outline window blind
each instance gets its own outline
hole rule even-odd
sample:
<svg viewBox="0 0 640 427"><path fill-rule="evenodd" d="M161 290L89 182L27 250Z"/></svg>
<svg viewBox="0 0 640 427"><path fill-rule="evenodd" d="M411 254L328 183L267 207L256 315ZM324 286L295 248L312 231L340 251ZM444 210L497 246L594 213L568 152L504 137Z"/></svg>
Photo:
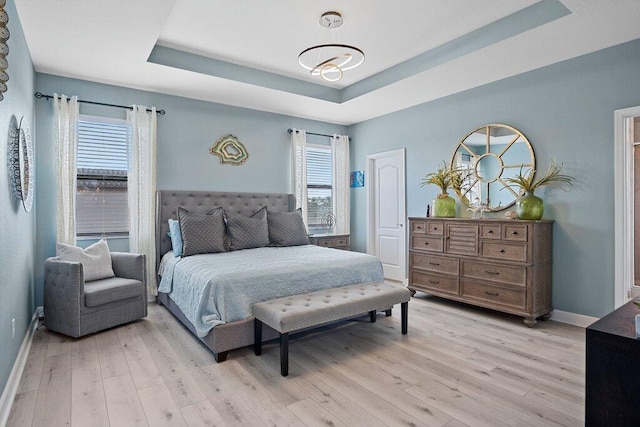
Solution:
<svg viewBox="0 0 640 427"><path fill-rule="evenodd" d="M332 196L332 161L331 150L329 146L313 146L307 145L306 153L307 169L307 224L310 231L316 231L322 229L322 219L324 215L333 211Z"/></svg>
<svg viewBox="0 0 640 427"><path fill-rule="evenodd" d="M128 234L127 165L128 126L124 120L103 119L98 117L81 116L78 127L77 178L76 213L76 232L77 236L100 235L124 235Z"/></svg>

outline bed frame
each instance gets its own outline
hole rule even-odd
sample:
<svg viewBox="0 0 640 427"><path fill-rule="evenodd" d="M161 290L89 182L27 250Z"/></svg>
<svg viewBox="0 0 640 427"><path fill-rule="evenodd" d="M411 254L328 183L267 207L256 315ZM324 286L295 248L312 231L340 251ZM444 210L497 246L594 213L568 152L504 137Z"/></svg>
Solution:
<svg viewBox="0 0 640 427"><path fill-rule="evenodd" d="M206 212L217 207L222 207L226 213L249 216L264 206L276 211L292 211L295 207L295 199L292 194L272 193L243 193L160 190L156 192L156 272L163 255L171 249L171 241L167 234L168 230L168 218L177 219L176 214L178 205L192 212ZM226 359L228 351L254 344L254 333L253 318L228 323L214 327L207 336L199 339L213 352L216 362L221 362ZM163 305L195 335L195 328L179 308L166 293L158 293L157 302ZM266 328L263 333L263 341L271 340L278 337L278 333L270 328Z"/></svg>

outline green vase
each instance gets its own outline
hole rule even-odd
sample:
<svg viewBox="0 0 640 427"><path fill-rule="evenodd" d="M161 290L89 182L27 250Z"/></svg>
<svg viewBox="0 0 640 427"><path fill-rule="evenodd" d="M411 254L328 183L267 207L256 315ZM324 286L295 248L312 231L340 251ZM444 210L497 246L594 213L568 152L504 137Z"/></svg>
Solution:
<svg viewBox="0 0 640 427"><path fill-rule="evenodd" d="M441 218L455 218L455 200L446 193L438 195L436 199L433 202L433 216Z"/></svg>
<svg viewBox="0 0 640 427"><path fill-rule="evenodd" d="M517 199L516 204L516 211L519 219L528 220L538 220L542 218L544 210L544 203L542 199L534 195L534 191L527 191L523 196Z"/></svg>

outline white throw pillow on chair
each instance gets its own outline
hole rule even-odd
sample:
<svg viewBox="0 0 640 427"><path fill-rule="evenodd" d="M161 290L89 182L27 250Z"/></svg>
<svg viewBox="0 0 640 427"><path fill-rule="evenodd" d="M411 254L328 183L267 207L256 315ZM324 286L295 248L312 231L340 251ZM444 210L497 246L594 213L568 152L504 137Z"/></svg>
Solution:
<svg viewBox="0 0 640 427"><path fill-rule="evenodd" d="M115 276L112 265L109 248L106 240L102 239L85 249L75 246L62 243L57 243L57 255L62 261L77 262L82 263L83 267L84 281L90 281L108 278Z"/></svg>

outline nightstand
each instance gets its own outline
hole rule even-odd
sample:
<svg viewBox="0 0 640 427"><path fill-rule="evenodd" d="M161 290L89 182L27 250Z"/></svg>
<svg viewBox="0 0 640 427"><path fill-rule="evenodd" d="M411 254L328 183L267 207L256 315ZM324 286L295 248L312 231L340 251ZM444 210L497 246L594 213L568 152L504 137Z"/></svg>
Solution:
<svg viewBox="0 0 640 427"><path fill-rule="evenodd" d="M345 250L350 250L350 234L314 234L309 236L309 243L314 245L333 248Z"/></svg>
<svg viewBox="0 0 640 427"><path fill-rule="evenodd" d="M640 341L635 334L635 319L638 309L632 302L628 302L589 326L586 330L585 407L585 426L623 426L638 425L637 409L640 402L640 393L638 386L640 379Z"/></svg>

